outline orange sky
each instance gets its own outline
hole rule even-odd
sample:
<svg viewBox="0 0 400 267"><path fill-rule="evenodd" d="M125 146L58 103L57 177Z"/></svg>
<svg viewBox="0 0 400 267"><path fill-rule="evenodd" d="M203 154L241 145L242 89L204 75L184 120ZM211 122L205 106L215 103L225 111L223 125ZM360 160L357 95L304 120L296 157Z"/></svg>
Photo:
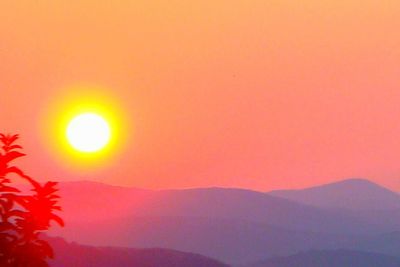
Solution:
<svg viewBox="0 0 400 267"><path fill-rule="evenodd" d="M107 1L91 0L69 1L27 1L0 1L0 119L2 131L19 132L29 158L20 161L26 171L44 179L70 180L86 178L110 183L152 188L165 188L211 186L232 186L267 190L275 188L297 188L352 177L365 177L400 191L400 38L400 1L335 1L331 0L295 1L284 0L190 1ZM93 172L78 173L59 162L42 141L43 135L38 126L42 122L41 111L55 102L65 88L77 83L89 83L108 88L127 115L134 130L124 153L119 155L112 166Z"/></svg>

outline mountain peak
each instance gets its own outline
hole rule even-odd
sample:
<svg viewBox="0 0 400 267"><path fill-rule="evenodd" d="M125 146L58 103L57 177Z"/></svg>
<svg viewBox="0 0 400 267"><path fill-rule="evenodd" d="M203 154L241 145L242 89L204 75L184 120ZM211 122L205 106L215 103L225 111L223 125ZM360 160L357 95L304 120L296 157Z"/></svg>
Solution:
<svg viewBox="0 0 400 267"><path fill-rule="evenodd" d="M364 184L372 184L376 185L377 184L367 179L363 178L348 178L350 179L346 179L332 183L332 184L337 183L347 183Z"/></svg>
<svg viewBox="0 0 400 267"><path fill-rule="evenodd" d="M331 183L303 189L299 190L280 190L269 192L269 194L305 204L321 207L336 208L342 208L356 210L370 210L368 209L380 210L395 209L400 208L400 195L367 179L356 178L352 178Z"/></svg>
<svg viewBox="0 0 400 267"><path fill-rule="evenodd" d="M344 185L350 185L363 186L367 185L370 186L383 187L375 183L370 180L363 178L348 178L350 179L346 179L330 183L321 186L330 186L343 184Z"/></svg>

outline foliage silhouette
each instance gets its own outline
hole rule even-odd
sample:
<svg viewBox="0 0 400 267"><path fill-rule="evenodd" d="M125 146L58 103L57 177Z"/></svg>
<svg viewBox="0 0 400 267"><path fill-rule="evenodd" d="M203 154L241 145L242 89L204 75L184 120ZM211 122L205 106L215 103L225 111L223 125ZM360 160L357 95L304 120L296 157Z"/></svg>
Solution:
<svg viewBox="0 0 400 267"><path fill-rule="evenodd" d="M13 160L26 155L18 151L23 148L14 142L20 137L17 135L8 135L0 134L0 169L0 267L48 267L47 259L53 258L53 251L50 245L44 240L40 239L40 234L49 229L51 221L54 221L61 226L65 226L63 220L53 212L62 209L57 204L60 197L55 194L58 190L55 182L47 182L43 185L27 175L17 167L10 164ZM28 183L33 193L26 193L16 188L14 179L21 179Z"/></svg>

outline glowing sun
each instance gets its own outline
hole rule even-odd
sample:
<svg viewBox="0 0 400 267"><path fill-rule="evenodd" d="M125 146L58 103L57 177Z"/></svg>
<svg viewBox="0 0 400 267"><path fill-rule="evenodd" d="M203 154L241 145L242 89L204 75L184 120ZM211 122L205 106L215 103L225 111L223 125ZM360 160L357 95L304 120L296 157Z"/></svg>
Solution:
<svg viewBox="0 0 400 267"><path fill-rule="evenodd" d="M73 148L81 152L90 153L96 152L100 150L106 146L109 142L111 137L111 132L109 124L103 117L97 114L93 113L83 113L73 118L68 124L66 131L66 136L69 143Z"/></svg>

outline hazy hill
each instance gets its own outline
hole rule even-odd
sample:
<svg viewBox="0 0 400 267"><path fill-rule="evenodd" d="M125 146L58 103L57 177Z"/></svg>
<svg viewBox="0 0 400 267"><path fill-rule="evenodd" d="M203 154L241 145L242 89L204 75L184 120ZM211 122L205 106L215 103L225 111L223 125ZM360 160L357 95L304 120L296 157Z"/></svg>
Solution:
<svg viewBox="0 0 400 267"><path fill-rule="evenodd" d="M88 182L75 182L71 183L61 184L62 205L64 209L63 215L67 222L90 222L129 217L195 217L236 220L243 220L271 224L290 229L305 231L358 234L374 232L382 232L394 229L386 229L380 230L361 223L358 219L340 212L328 211L259 192L249 190L222 188L209 188L178 190L166 190L156 191L133 189Z"/></svg>
<svg viewBox="0 0 400 267"><path fill-rule="evenodd" d="M77 240L81 243L88 244L134 247L161 247L174 249L182 251L194 252L229 263L243 263L258 260L277 255L290 255L307 249L336 248L342 244L347 244L352 238L348 236L333 234L326 234L288 230L263 223L257 223L245 221L221 219L186 217L132 217L122 220L98 222L94 225L85 223L79 224L70 224L65 229L55 234L64 236L71 240Z"/></svg>
<svg viewBox="0 0 400 267"><path fill-rule="evenodd" d="M68 221L74 221L74 220L91 222L99 220L118 218L127 214L129 214L138 207L145 203L147 198L151 195L153 191L126 187L116 186L96 182L86 181L80 181L76 182L63 182L59 184L60 188L61 202L63 209L63 217Z"/></svg>
<svg viewBox="0 0 400 267"><path fill-rule="evenodd" d="M282 197L286 199L313 206L328 208L340 208L356 210L381 210L400 209L400 195L381 186L364 179L350 179L342 181L304 189L300 190L282 190L272 191L268 193L269 195Z"/></svg>
<svg viewBox="0 0 400 267"><path fill-rule="evenodd" d="M400 257L400 232L391 232L375 236L369 237L360 238L355 240L350 241L347 246L349 248L365 251L380 253L388 255Z"/></svg>
<svg viewBox="0 0 400 267"><path fill-rule="evenodd" d="M370 210L355 211L317 207L304 204L263 193L249 190L221 188L211 188L176 190L164 190L156 191L112 186L91 182L61 183L62 205L64 209L63 216L67 224L66 229L56 229L52 231L53 235L65 237L66 239L89 245L102 246L143 247L145 248L160 247L197 253L229 263L235 264L259 260L278 255L288 255L311 249L332 249L348 247L352 240L358 240L398 229L400 223L393 220L379 220L374 214L378 212L385 212L385 216L389 216L388 210ZM363 194L362 191L353 191L353 194ZM352 185L354 181L344 184Z"/></svg>
<svg viewBox="0 0 400 267"><path fill-rule="evenodd" d="M400 267L400 259L386 255L381 254L347 250L335 250L333 251L315 251L305 252L290 256L273 258L253 264L248 265L245 267Z"/></svg>
<svg viewBox="0 0 400 267"><path fill-rule="evenodd" d="M95 247L85 246L74 243L68 243L60 238L51 238L50 241L54 249L56 257L51 261L50 266L55 267L109 267L113 266L120 267L130 267L134 266L141 267L181 267L185 266L196 267L226 267L229 266L217 261L197 254L187 253L172 250L162 249L140 249L126 248L104 247Z"/></svg>

